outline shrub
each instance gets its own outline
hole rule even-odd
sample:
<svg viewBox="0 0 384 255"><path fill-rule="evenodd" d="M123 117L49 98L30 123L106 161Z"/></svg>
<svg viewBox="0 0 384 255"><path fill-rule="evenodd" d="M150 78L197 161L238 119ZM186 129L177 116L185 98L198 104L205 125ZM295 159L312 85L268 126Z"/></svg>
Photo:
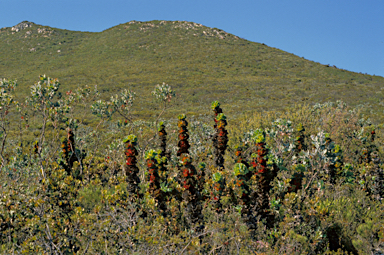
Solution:
<svg viewBox="0 0 384 255"><path fill-rule="evenodd" d="M3 80L0 98L3 130L3 143L0 193L0 252L5 253L162 253L260 253L335 254L345 252L354 254L383 253L384 227L382 147L382 132L380 124L374 127L340 103L300 108L301 112L256 114L246 120L230 124L216 100L211 107L215 114L215 129L192 118L188 123L184 114L178 116L178 120L167 119L168 137L164 123L157 120L149 122L130 120L115 123L113 113L124 110L115 108L122 102L133 108L133 93L125 93L127 102L119 97L91 105L91 111L100 115L101 120L96 128L86 127L69 112L79 101L72 99L84 94L78 91L57 99L59 81L43 76L32 88L31 109L17 109L8 104L11 83ZM17 141L17 125L10 125L9 115L22 112L23 117L36 110L43 111L36 121L28 122L39 136L28 141ZM156 95L164 95L158 99L165 105L174 93L170 87L157 87ZM129 134L133 129L138 135ZM64 137L60 144L57 137Z"/></svg>

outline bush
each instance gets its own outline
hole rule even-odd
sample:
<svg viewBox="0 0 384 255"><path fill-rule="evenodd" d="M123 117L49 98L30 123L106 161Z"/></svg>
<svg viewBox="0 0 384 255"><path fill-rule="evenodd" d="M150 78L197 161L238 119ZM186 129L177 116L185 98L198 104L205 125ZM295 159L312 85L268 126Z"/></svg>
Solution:
<svg viewBox="0 0 384 255"><path fill-rule="evenodd" d="M298 254L379 254L384 252L383 166L380 160L383 156L382 127L361 119L357 110L350 109L341 102L302 107L282 113L257 113L244 119L233 120L223 114L218 101L212 104L215 116L209 121L207 116L196 117L160 120L163 113L170 105L174 93L168 85L158 86L154 93L162 108L158 117L150 122L138 120L132 115L133 93L126 91L108 101L93 102L92 93L80 89L57 98L58 80L42 76L31 90L44 90L49 92L32 94L40 99L27 98L30 108L11 100L13 90L3 90L4 107L0 110L3 143L1 172L0 247L1 253L64 253L68 254L131 253L243 253L278 254L282 252ZM93 113L101 118L96 127L85 126L73 116L73 108L88 101ZM22 135L33 127L39 135L31 141ZM41 116L25 124L25 116L31 116L34 111L39 111ZM10 119L12 115L20 114L21 130L16 120ZM3 79L4 88L11 83ZM56 140L64 136L61 143Z"/></svg>

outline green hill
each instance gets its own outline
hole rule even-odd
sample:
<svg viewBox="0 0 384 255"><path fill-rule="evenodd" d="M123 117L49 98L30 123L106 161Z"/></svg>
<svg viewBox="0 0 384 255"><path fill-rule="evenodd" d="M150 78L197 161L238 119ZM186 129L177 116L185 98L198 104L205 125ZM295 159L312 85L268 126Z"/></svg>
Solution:
<svg viewBox="0 0 384 255"><path fill-rule="evenodd" d="M0 77L19 80L19 93L25 96L29 93L28 87L34 83L40 74L59 78L64 91L86 85L98 85L99 90L106 96L128 87L137 93L136 114L145 117L156 107L151 95L154 85L164 82L169 84L177 91L179 98L173 110L169 112L170 116L183 112L189 114L205 113L208 105L214 100L219 100L228 114L234 117L239 113L251 111L279 110L291 105L303 102L308 103L342 100L352 106L363 105L363 110L377 121L384 121L380 113L384 110L382 88L384 84L384 77L355 73L310 61L264 44L249 41L215 28L210 28L193 22L173 21L128 22L97 33L70 31L39 25L25 21L13 27L0 29Z"/></svg>
<svg viewBox="0 0 384 255"><path fill-rule="evenodd" d="M384 78L354 73L313 62L265 45L247 41L217 29L187 22L154 21L126 23L99 33L76 32L41 26L28 22L0 30L0 77L18 79L17 101L30 94L25 104L13 101L15 81L0 80L0 254L282 254L352 254L384 254L384 149L382 89ZM67 92L86 85L97 85L104 99L127 87L136 92L137 98L133 103L134 118L130 115L132 94L127 91L124 97L113 97L107 102L96 99L89 89ZM308 105L341 99L353 106L358 106L381 124L375 125L361 118L360 113L341 103L326 103L312 107ZM157 83L169 83L178 93L177 100L168 86L158 87L156 95L166 105L169 98L173 107L164 111L151 94ZM43 73L61 80L60 92L58 80L38 75Z"/></svg>

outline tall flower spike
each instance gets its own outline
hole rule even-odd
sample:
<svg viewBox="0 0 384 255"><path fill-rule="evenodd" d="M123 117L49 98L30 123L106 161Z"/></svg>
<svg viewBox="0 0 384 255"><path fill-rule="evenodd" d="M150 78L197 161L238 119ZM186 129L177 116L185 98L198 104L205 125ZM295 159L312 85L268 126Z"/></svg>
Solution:
<svg viewBox="0 0 384 255"><path fill-rule="evenodd" d="M159 144L160 149L159 154L159 158L161 159L158 163L159 173L161 177L166 179L167 177L167 170L166 166L170 155L166 150L166 146L167 134L165 130L165 126L163 122L160 122L159 125L158 129L158 133L160 145Z"/></svg>
<svg viewBox="0 0 384 255"><path fill-rule="evenodd" d="M138 176L139 170L137 166L136 167L137 162L136 155L137 157L138 153L135 147L137 143L137 137L134 135L130 135L123 140L125 144L125 149L126 163L125 170L127 178L128 188L129 193L138 195L139 188L138 187L140 180Z"/></svg>
<svg viewBox="0 0 384 255"><path fill-rule="evenodd" d="M69 154L70 158L68 160L68 165L72 168L74 162L77 161L77 158L75 154L75 139L73 131L70 129L68 130L67 139L67 146L70 156Z"/></svg>
<svg viewBox="0 0 384 255"><path fill-rule="evenodd" d="M158 134L160 142L160 149L161 151L160 156L162 157L167 156L166 148L167 132L165 130L165 126L163 122L160 122L159 125L158 130Z"/></svg>
<svg viewBox="0 0 384 255"><path fill-rule="evenodd" d="M158 154L156 151L151 149L145 153L145 158L146 160L148 173L147 180L149 183L149 191L154 198L157 199L160 194L161 191L160 186L160 177L158 171L158 161L157 163Z"/></svg>
<svg viewBox="0 0 384 255"><path fill-rule="evenodd" d="M221 172L217 172L212 175L212 177L213 185L211 193L212 198L211 202L213 206L217 212L221 212L222 209L221 198L224 192L225 186L225 179Z"/></svg>
<svg viewBox="0 0 384 255"><path fill-rule="evenodd" d="M182 194L182 198L186 205L186 212L187 218L190 223L196 223L201 217L201 205L200 201L201 199L201 195L199 191L199 185L197 173L195 168L192 164L192 158L188 155L184 155L181 159L181 176L180 180L182 185L184 189Z"/></svg>
<svg viewBox="0 0 384 255"><path fill-rule="evenodd" d="M253 175L255 175L257 181L258 191L257 195L253 192L251 196L251 200L256 200L257 204L256 207L259 214L263 217L267 217L267 210L269 206L269 200L268 195L270 188L270 184L272 176L267 167L267 156L268 152L266 148L265 137L265 133L262 129L257 129L254 133L252 139L255 143L256 147L256 153L252 153L252 158L251 165L253 169Z"/></svg>
<svg viewBox="0 0 384 255"><path fill-rule="evenodd" d="M247 179L247 174L249 171L246 165L242 163L236 163L234 167L234 174L236 177L234 181L233 190L237 204L241 206L242 210L241 211L242 216L246 218L247 219L250 215L250 204L249 187L247 183L248 177Z"/></svg>
<svg viewBox="0 0 384 255"><path fill-rule="evenodd" d="M60 161L62 166L66 171L68 175L75 175L72 171L73 164L75 161L79 161L79 160L76 155L75 140L74 134L72 130L69 128L67 133L67 137L62 139L62 145L61 143L62 153L62 158ZM77 175L78 178L82 177Z"/></svg>
<svg viewBox="0 0 384 255"><path fill-rule="evenodd" d="M183 114L178 116L179 122L178 120L179 134L179 141L178 145L179 149L177 152L177 156L180 156L185 153L185 154L189 154L189 150L190 146L188 140L189 136L187 126L188 126L188 122L186 120L186 116Z"/></svg>
<svg viewBox="0 0 384 255"><path fill-rule="evenodd" d="M214 118L215 123L214 127L215 129L215 133L212 138L214 150L215 163L216 167L221 168L225 167L224 166L224 155L227 148L228 138L228 133L226 129L225 128L227 124L226 120L226 116L222 113L222 109L220 108L220 104L218 101L214 101L211 106L215 114L215 120Z"/></svg>
<svg viewBox="0 0 384 255"><path fill-rule="evenodd" d="M303 125L300 123L297 127L298 136L296 138L296 154L300 153L301 151L306 150L306 147L304 143L304 133L305 129Z"/></svg>

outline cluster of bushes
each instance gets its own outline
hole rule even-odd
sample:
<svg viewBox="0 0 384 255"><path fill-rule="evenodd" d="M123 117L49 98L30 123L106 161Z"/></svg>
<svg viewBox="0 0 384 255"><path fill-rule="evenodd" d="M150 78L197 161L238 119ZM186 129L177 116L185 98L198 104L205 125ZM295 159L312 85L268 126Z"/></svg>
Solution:
<svg viewBox="0 0 384 255"><path fill-rule="evenodd" d="M349 108L341 102L302 106L285 113L259 113L234 120L228 120L219 102L212 102L212 116L187 117L183 114L176 119L161 120L162 114L168 110L175 93L167 84L157 85L153 94L163 109L153 121L135 120L133 107L136 94L128 90L107 100L97 100L98 92L87 87L59 94L59 80L43 76L31 88L31 94L23 103L14 101L14 90L18 83L3 79L0 84L1 181L0 216L0 249L2 253L97 254L165 253L256 254L380 254L384 253L384 177L382 165L382 128L361 117L358 110ZM76 107L88 107L101 121L92 128L81 121L85 117L77 116Z"/></svg>

